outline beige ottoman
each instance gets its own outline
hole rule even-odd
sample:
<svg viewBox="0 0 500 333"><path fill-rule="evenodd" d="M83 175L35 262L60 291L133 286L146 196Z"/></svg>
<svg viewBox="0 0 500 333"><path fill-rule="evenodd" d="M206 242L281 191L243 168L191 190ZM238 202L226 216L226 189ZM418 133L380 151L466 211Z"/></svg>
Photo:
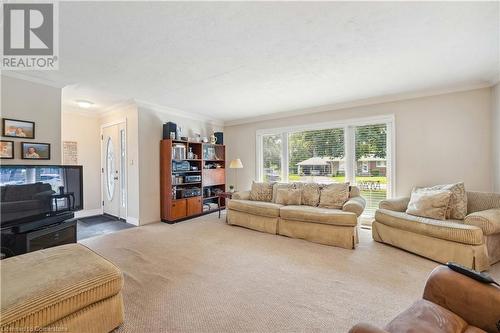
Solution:
<svg viewBox="0 0 500 333"><path fill-rule="evenodd" d="M1 305L0 332L30 332L38 328L43 328L47 331L68 332L110 332L123 322L123 302L121 292L123 284L123 277L121 271L114 265L89 249L79 244L68 244L6 259L0 262L1 274Z"/></svg>

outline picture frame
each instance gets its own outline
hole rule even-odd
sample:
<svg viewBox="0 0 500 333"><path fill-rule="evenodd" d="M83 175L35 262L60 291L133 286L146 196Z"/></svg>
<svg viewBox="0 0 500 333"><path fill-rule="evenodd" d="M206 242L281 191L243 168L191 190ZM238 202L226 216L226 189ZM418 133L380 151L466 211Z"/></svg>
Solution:
<svg viewBox="0 0 500 333"><path fill-rule="evenodd" d="M21 142L21 159L40 160L50 160L51 156L50 147L50 143L25 142Z"/></svg>
<svg viewBox="0 0 500 333"><path fill-rule="evenodd" d="M14 145L14 141L4 140L0 140L0 159L14 159L14 152L15 150Z"/></svg>
<svg viewBox="0 0 500 333"><path fill-rule="evenodd" d="M2 118L2 136L7 137L11 137L27 139L35 139L35 122L15 119L6 118Z"/></svg>

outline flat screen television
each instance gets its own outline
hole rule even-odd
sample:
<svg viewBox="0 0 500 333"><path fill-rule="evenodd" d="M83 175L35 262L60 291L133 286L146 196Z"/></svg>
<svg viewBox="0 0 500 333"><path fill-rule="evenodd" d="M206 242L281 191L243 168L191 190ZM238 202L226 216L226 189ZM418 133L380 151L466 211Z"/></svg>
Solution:
<svg viewBox="0 0 500 333"><path fill-rule="evenodd" d="M54 216L60 215L69 211L75 211L83 209L83 191L82 184L83 170L82 166L68 165L0 165L0 228L18 225Z"/></svg>

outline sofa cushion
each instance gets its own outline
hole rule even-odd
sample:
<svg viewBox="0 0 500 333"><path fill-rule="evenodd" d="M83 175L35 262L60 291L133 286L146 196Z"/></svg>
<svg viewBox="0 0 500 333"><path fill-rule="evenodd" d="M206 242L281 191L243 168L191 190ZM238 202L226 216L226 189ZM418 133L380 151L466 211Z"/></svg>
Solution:
<svg viewBox="0 0 500 333"><path fill-rule="evenodd" d="M342 210L324 208L307 206L297 206L293 205L291 206L283 206L280 210L280 217L283 219L299 221L334 225L341 226L357 226L357 217L355 213L340 211Z"/></svg>
<svg viewBox="0 0 500 333"><path fill-rule="evenodd" d="M272 183L264 182L257 182L253 181L250 193L250 200L257 201L270 202L272 201L273 189L273 185Z"/></svg>
<svg viewBox="0 0 500 333"><path fill-rule="evenodd" d="M483 234L481 229L477 227L464 224L461 220L446 220L444 221L414 216L403 212L397 212L384 209L378 209L375 214L375 220L380 223L391 227L431 237L472 245L479 245L483 244Z"/></svg>
<svg viewBox="0 0 500 333"><path fill-rule="evenodd" d="M319 184L315 183L301 183L296 185L300 188L301 192L301 204L304 205L311 206L315 207L318 206L320 198L320 190L321 188Z"/></svg>
<svg viewBox="0 0 500 333"><path fill-rule="evenodd" d="M406 210L406 213L417 216L430 218L440 220L445 220L447 211L450 203L451 191L445 190L424 190L414 189L411 194L410 201Z"/></svg>
<svg viewBox="0 0 500 333"><path fill-rule="evenodd" d="M260 201L244 200L239 200L233 199L228 201L228 209L247 213L255 215L265 216L270 217L279 217L281 205L269 202Z"/></svg>
<svg viewBox="0 0 500 333"><path fill-rule="evenodd" d="M119 269L111 263L89 249L79 244L70 244L61 246L50 248L2 260L2 283L0 327L42 327L61 319L90 305L115 295L121 291L123 284L123 276Z"/></svg>
<svg viewBox="0 0 500 333"><path fill-rule="evenodd" d="M334 183L323 187L320 192L320 196L319 207L337 209L341 209L344 204L349 198L349 183Z"/></svg>
<svg viewBox="0 0 500 333"><path fill-rule="evenodd" d="M448 190L451 192L450 203L448 208L446 212L446 219L452 219L463 220L467 213L467 196L463 182L458 182L460 183L439 185L423 188L417 188L417 190Z"/></svg>
<svg viewBox="0 0 500 333"><path fill-rule="evenodd" d="M289 189L281 188L277 190L277 195L276 202L277 204L286 205L300 205L301 203L301 190L299 189Z"/></svg>
<svg viewBox="0 0 500 333"><path fill-rule="evenodd" d="M295 189L295 183L275 183L273 184L272 201L273 203L277 203L277 191L280 189Z"/></svg>

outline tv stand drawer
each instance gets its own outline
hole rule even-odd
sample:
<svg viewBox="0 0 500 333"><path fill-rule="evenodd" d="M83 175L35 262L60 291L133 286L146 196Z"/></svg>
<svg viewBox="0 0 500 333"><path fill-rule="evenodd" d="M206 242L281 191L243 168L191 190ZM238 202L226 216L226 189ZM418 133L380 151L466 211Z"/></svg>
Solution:
<svg viewBox="0 0 500 333"><path fill-rule="evenodd" d="M35 231L35 232L28 233L26 241L27 243L27 252L37 251L42 249L76 242L76 223L69 225L63 224L54 227Z"/></svg>

